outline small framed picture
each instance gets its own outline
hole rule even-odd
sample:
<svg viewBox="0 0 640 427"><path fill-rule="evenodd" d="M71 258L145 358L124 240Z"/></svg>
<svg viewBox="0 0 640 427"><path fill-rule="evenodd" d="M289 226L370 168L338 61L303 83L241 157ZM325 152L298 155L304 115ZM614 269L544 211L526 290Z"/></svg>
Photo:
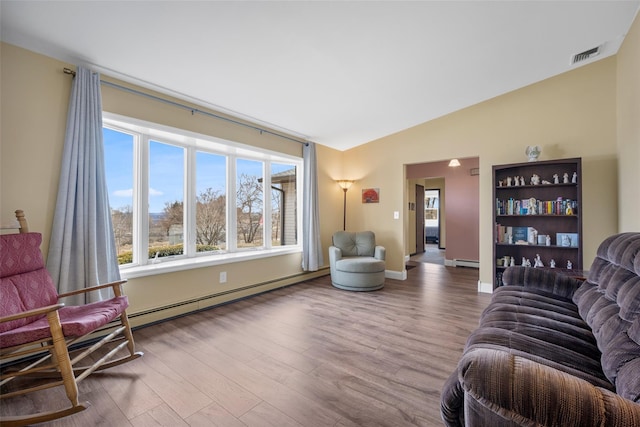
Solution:
<svg viewBox="0 0 640 427"><path fill-rule="evenodd" d="M556 233L556 245L566 247L579 247L579 237L578 233Z"/></svg>
<svg viewBox="0 0 640 427"><path fill-rule="evenodd" d="M379 188L367 188L362 190L362 203L379 203Z"/></svg>

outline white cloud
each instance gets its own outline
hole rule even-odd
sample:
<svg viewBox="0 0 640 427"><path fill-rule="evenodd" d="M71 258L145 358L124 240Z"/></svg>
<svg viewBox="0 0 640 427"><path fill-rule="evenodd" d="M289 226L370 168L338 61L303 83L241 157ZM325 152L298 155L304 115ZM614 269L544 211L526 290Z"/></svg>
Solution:
<svg viewBox="0 0 640 427"><path fill-rule="evenodd" d="M125 189L121 190L115 190L113 193L114 196L121 197L132 197L133 193L133 189ZM152 188L150 188L149 191L149 195L152 196L159 196L163 195L163 192Z"/></svg>
<svg viewBox="0 0 640 427"><path fill-rule="evenodd" d="M133 194L133 189L126 189L122 190L117 190L113 192L113 195L119 197L131 197Z"/></svg>

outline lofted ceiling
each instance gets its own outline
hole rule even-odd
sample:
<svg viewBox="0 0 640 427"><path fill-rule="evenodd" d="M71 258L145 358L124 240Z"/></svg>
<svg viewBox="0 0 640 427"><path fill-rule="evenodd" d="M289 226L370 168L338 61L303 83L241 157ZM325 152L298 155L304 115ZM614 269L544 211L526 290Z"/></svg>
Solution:
<svg viewBox="0 0 640 427"><path fill-rule="evenodd" d="M86 65L102 73L245 118L342 151L615 54L639 9L640 1L279 1L0 1L0 34L2 41L72 63ZM574 55L599 46L599 54L572 65Z"/></svg>

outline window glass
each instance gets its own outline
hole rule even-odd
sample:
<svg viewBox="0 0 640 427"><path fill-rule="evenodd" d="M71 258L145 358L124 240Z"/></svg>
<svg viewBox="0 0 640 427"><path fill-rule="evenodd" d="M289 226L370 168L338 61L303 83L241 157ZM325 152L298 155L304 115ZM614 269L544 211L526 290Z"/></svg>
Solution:
<svg viewBox="0 0 640 427"><path fill-rule="evenodd" d="M121 267L134 271L154 270L153 263L169 268L183 268L190 257L199 257L193 262L203 266L209 256L217 264L216 257L238 260L232 253L243 252L242 256L252 257L251 251L267 252L285 247L301 248L297 227L301 222L297 204L300 200L298 181L303 162L299 158L182 130L105 113L103 127L106 174L116 243ZM176 263L167 262L179 257Z"/></svg>
<svg viewBox="0 0 640 427"><path fill-rule="evenodd" d="M243 159L238 159L236 165L236 205L237 245L238 249L254 248L264 246L263 233L263 162Z"/></svg>
<svg viewBox="0 0 640 427"><path fill-rule="evenodd" d="M202 152L196 152L196 252L205 252L226 250L226 178L227 172L225 156Z"/></svg>
<svg viewBox="0 0 640 427"><path fill-rule="evenodd" d="M113 228L117 250L119 264L130 264L134 262L133 242L134 232L133 210L134 172L134 136L128 133L108 128L103 128L103 132L106 178Z"/></svg>
<svg viewBox="0 0 640 427"><path fill-rule="evenodd" d="M160 258L169 256L182 255L184 251L184 162L185 152L184 148L151 140L149 144L149 182L148 195L149 217L148 229L149 233L149 259L153 261Z"/></svg>
<svg viewBox="0 0 640 427"><path fill-rule="evenodd" d="M293 245L297 244L297 190L296 186L297 180L297 170L295 165L289 164L271 163L271 242L272 246L276 246Z"/></svg>

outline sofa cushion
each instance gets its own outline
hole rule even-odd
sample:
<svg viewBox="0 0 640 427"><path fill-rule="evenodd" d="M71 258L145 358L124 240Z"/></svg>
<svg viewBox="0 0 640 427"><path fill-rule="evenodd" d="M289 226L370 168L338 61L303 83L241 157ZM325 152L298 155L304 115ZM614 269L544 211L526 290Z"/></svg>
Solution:
<svg viewBox="0 0 640 427"><path fill-rule="evenodd" d="M560 297L553 298L551 294L545 291L530 289L523 286L506 286L495 289L491 304L482 313L479 328L472 333L467 342L465 350L484 348L501 349L515 355L538 362L586 380L601 387L613 389L612 385L602 371L600 359L601 355L595 339L588 325L581 318L576 307L569 299Z"/></svg>
<svg viewBox="0 0 640 427"><path fill-rule="evenodd" d="M603 371L607 377L616 387L618 393L632 400L636 400L640 394L640 383L638 371L630 367L638 366L640 355L640 300L640 262L640 240L637 233L624 233L607 238L599 247L596 258L592 264L587 280L574 294L573 299L577 306L580 314L592 330L602 354L601 360Z"/></svg>

